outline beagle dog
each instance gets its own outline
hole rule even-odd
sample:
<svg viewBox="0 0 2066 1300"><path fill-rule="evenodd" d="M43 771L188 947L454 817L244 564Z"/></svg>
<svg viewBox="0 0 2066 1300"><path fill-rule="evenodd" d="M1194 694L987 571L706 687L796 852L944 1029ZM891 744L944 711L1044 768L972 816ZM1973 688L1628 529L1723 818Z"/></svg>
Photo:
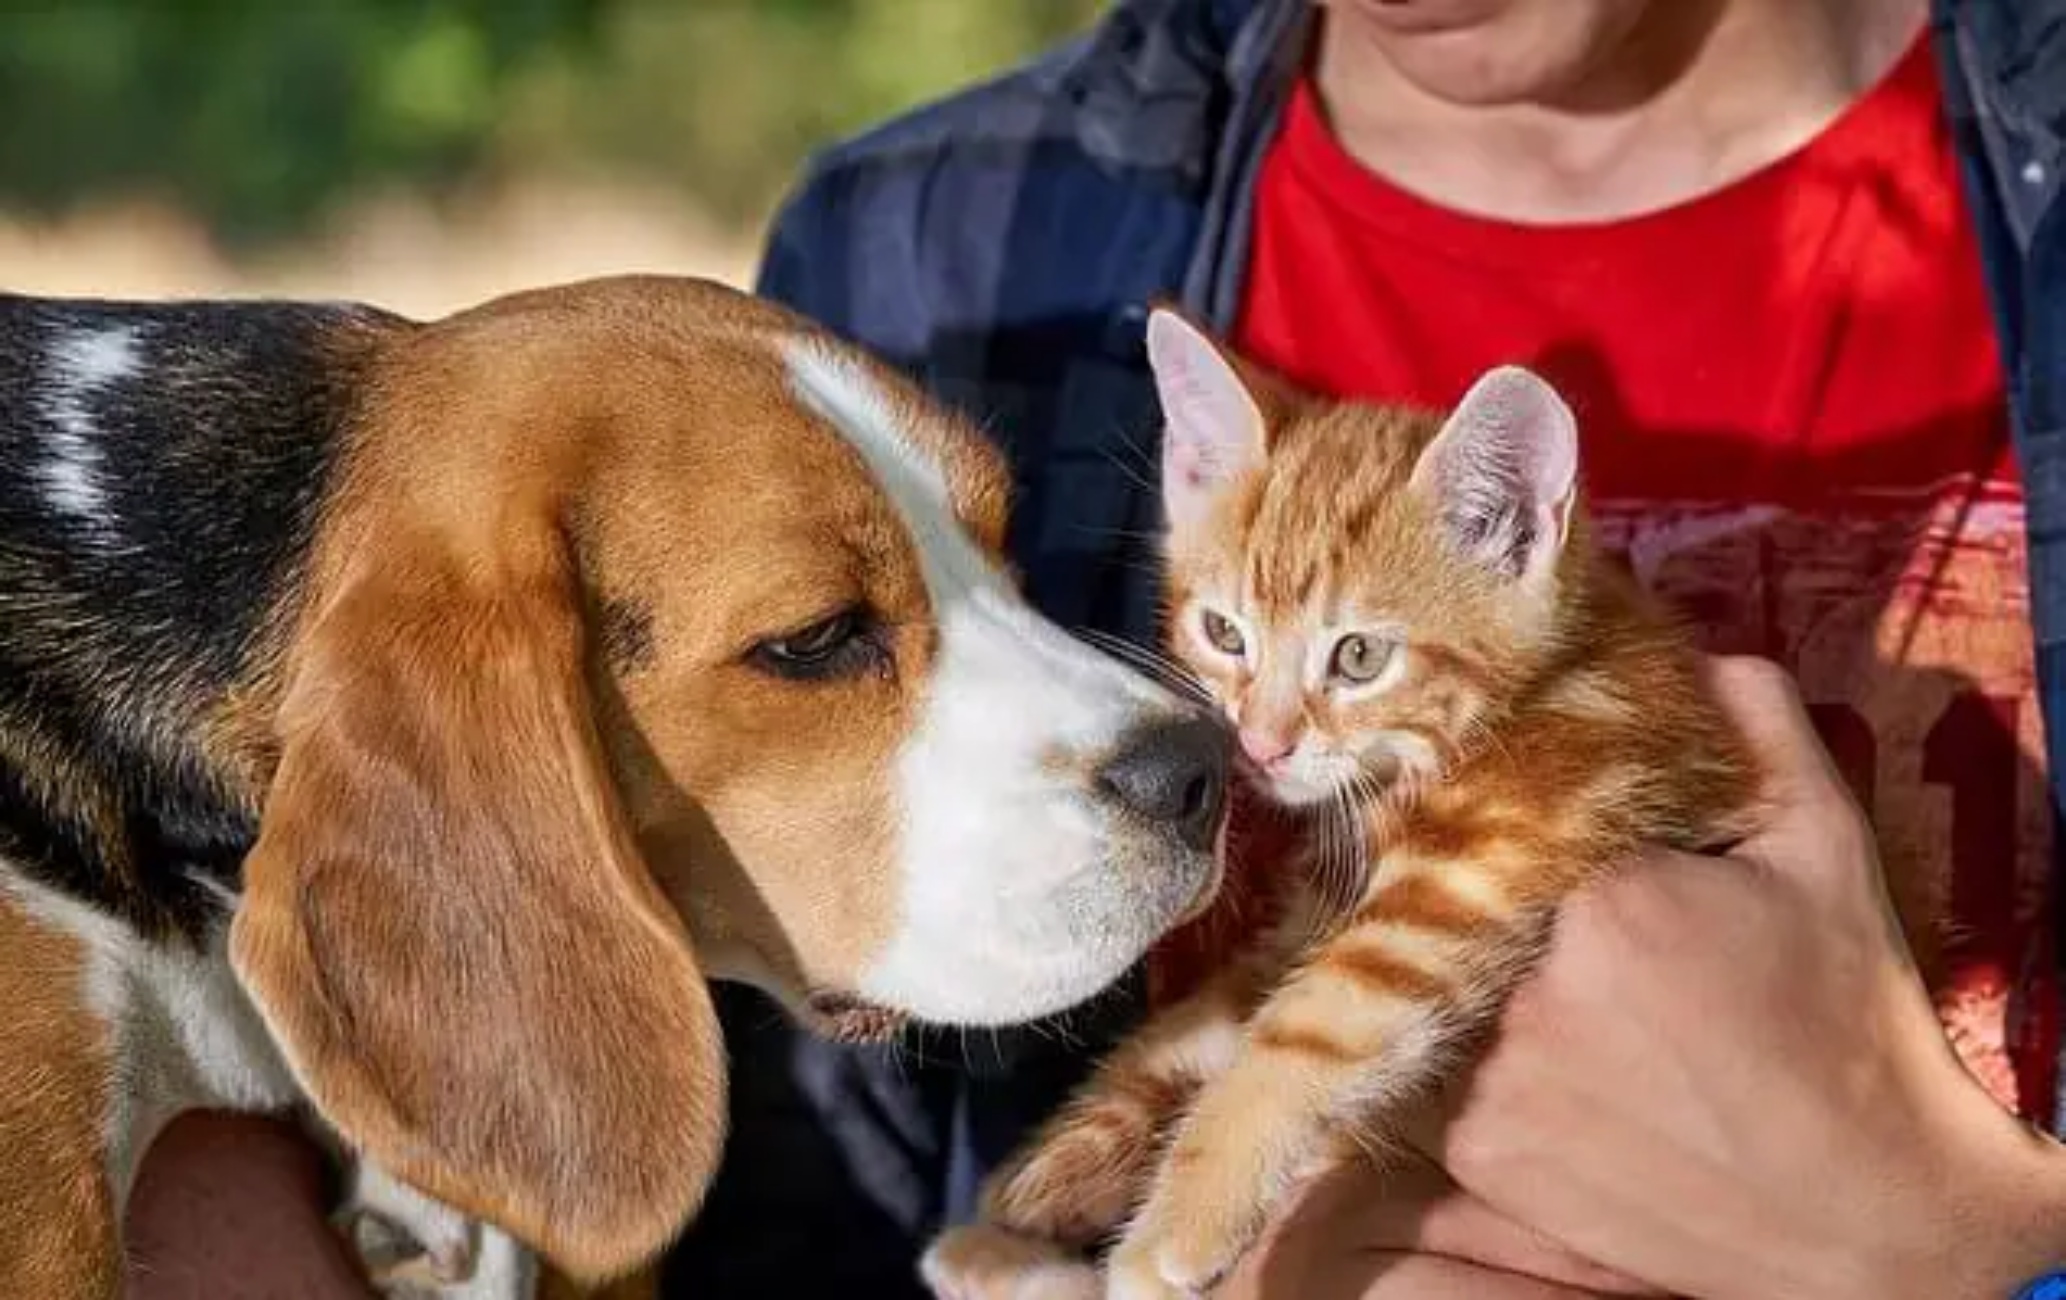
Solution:
<svg viewBox="0 0 2066 1300"><path fill-rule="evenodd" d="M350 1158L359 1240L395 1294L532 1296L543 1266L584 1285L635 1274L690 1220L721 1156L725 1061L706 979L752 981L825 1033L873 1038L912 1020L985 1027L1042 1017L1094 996L1215 891L1229 751L1222 730L1190 703L1044 621L1019 597L999 557L1008 501L1006 468L977 433L870 358L769 303L699 281L626 277L518 294L427 324L352 305L0 300L0 1005L0 1296L61 1300L118 1294L122 1202L154 1133L188 1107L296 1113Z"/></svg>

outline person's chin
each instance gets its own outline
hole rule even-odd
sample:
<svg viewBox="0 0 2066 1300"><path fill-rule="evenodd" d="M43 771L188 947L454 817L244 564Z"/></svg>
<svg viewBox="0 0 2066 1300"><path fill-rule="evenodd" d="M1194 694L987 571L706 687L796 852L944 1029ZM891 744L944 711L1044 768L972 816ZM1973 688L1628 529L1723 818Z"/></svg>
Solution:
<svg viewBox="0 0 2066 1300"><path fill-rule="evenodd" d="M1572 5L1568 14L1546 4L1525 7L1506 0L1331 0L1332 5L1361 36L1349 39L1370 48L1421 95L1458 108L1483 109L1558 102L1568 97L1603 50L1622 35L1630 9L1618 4ZM1545 20L1558 22L1545 35Z"/></svg>
<svg viewBox="0 0 2066 1300"><path fill-rule="evenodd" d="M1458 108L1487 109L1550 102L1562 96L1572 77L1561 69L1545 68L1519 59L1508 61L1485 57L1475 32L1467 30L1401 40L1393 52L1392 65L1426 97Z"/></svg>
<svg viewBox="0 0 2066 1300"><path fill-rule="evenodd" d="M1329 7L1355 11L1360 17L1386 32L1408 35L1422 35L1457 32L1484 25L1498 17L1508 6L1508 0L1323 0Z"/></svg>

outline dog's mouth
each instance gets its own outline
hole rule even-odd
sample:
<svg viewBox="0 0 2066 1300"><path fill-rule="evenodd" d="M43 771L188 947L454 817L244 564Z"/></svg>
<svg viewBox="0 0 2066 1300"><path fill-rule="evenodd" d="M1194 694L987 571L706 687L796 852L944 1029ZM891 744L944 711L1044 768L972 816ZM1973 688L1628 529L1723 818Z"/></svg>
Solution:
<svg viewBox="0 0 2066 1300"><path fill-rule="evenodd" d="M806 1003L811 1029L820 1036L835 1042L858 1044L883 1042L896 1036L911 1019L906 1013L842 992L821 989L808 995Z"/></svg>

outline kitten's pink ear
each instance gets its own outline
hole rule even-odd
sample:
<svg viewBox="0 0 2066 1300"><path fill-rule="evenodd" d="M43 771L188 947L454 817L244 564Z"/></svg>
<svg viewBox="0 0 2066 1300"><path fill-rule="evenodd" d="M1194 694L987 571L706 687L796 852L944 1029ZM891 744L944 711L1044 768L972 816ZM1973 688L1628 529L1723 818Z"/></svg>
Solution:
<svg viewBox="0 0 2066 1300"><path fill-rule="evenodd" d="M1577 481L1578 449L1575 416L1553 387L1526 368L1507 366L1493 369L1477 380L1421 456L1412 476L1412 487L1429 495L1452 543L1464 554L1509 578L1530 578L1547 571L1567 540Z"/></svg>
<svg viewBox="0 0 2066 1300"><path fill-rule="evenodd" d="M1266 421L1258 403L1232 362L1213 340L1175 310L1156 308L1147 323L1146 349L1166 422L1162 458L1164 508L1171 523L1183 523L1196 519L1237 475L1262 463L1266 445Z"/></svg>

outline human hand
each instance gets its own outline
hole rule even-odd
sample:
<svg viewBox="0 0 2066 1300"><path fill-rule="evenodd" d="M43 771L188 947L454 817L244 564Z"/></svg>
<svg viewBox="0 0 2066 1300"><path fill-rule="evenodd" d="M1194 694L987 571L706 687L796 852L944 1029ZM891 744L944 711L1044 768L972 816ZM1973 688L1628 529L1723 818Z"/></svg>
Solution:
<svg viewBox="0 0 2066 1300"><path fill-rule="evenodd" d="M2000 1300L2031 1275L2066 1261L2066 1155L2004 1114L1953 1055L1895 927L1869 831L1822 750L1785 676L1756 660L1714 663L1719 693L1769 769L1769 814L1757 836L1724 858L1661 853L1566 905L1549 960L1508 1009L1497 1042L1421 1138L1466 1190L1438 1195L1402 1230L1394 1180L1359 1168L1319 1202L1331 1212L1282 1224L1273 1249L1289 1259L1353 1260L1377 1247L1436 1251L1566 1277L1575 1252L1677 1293L1710 1298L1850 1297ZM1562 1242L1513 1254L1521 1243Z"/></svg>
<svg viewBox="0 0 2066 1300"><path fill-rule="evenodd" d="M1580 1300L1585 1297L1656 1295L1654 1289L1592 1263L1545 1235L1503 1215L1456 1186L1447 1173L1418 1157L1389 1164L1381 1176L1364 1164L1340 1166L1301 1191L1293 1205L1214 1293L1214 1300L1482 1300Z"/></svg>
<svg viewBox="0 0 2066 1300"><path fill-rule="evenodd" d="M1664 853L1565 907L1548 964L1515 1001L1494 1049L1458 1096L1453 1121L1431 1146L1463 1187L1578 1251L1684 1294L1712 1297L2001 1297L2042 1268L2066 1261L2066 1155L2007 1116L1957 1061L1899 937L1869 829L1819 743L1787 678L1758 660L1715 661L1716 690L1767 769L1769 812L1758 835L1724 858Z"/></svg>
<svg viewBox="0 0 2066 1300"><path fill-rule="evenodd" d="M265 1117L194 1112L172 1121L147 1152L127 1207L127 1275L124 1294L132 1300L250 1300L290 1295L308 1300L373 1300L353 1255L325 1218L320 1158L314 1147L290 1124Z"/></svg>

